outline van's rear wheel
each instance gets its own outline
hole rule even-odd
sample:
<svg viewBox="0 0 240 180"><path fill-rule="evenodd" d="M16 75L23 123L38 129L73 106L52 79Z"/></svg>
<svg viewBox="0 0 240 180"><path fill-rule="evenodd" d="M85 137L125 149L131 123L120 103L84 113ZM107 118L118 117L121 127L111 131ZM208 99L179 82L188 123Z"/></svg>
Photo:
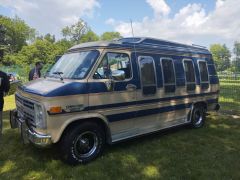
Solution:
<svg viewBox="0 0 240 180"><path fill-rule="evenodd" d="M192 111L191 122L191 126L194 128L199 128L203 126L205 122L206 116L204 107L200 105L196 105L193 109Z"/></svg>
<svg viewBox="0 0 240 180"><path fill-rule="evenodd" d="M62 138L60 144L62 155L63 160L69 164L74 165L80 164L82 163L86 163L96 158L103 150L105 142L105 137L104 132L100 126L98 124L94 123L86 122L88 123L79 124L79 125L69 129L68 130Z"/></svg>

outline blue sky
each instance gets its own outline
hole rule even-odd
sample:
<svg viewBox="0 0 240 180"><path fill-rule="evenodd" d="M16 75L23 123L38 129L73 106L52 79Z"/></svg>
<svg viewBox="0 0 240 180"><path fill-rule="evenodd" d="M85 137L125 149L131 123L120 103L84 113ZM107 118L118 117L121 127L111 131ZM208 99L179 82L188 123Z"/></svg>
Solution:
<svg viewBox="0 0 240 180"><path fill-rule="evenodd" d="M133 22L134 21L139 21L146 16L150 17L154 17L154 13L149 5L143 0L122 0L116 1L106 0L102 0L101 2L101 6L100 10L97 11L96 16L93 17L95 18L89 17L87 16L83 17L89 24L93 29L93 30L99 34L100 34L105 31L109 31L114 30L113 27L105 24L106 19L111 18L109 17L119 20L126 21L130 21L131 18ZM200 0L196 1L192 0L167 0L166 2L168 3L172 10L170 16L172 16L176 13L183 7L191 3L197 3L195 2L202 4L206 10L208 12L214 9L215 5L215 0Z"/></svg>
<svg viewBox="0 0 240 180"><path fill-rule="evenodd" d="M91 28L98 34L100 34L106 31L114 31L114 28L111 26L106 24L105 21L110 18L112 18L123 21L130 21L131 18L134 21L139 21L146 16L151 17L155 16L151 8L147 3L145 0L122 0L118 1L108 0L100 0L100 6L102 6L95 11L97 12L94 12L94 16L88 16L86 15L81 17L91 26ZM172 9L170 16L172 16L182 8L188 4L197 2L201 4L205 7L207 11L213 10L215 5L215 0L200 0L196 1L192 0L168 0L166 1ZM0 14L7 16L14 17L15 13L12 8L6 7L0 5Z"/></svg>
<svg viewBox="0 0 240 180"><path fill-rule="evenodd" d="M134 33L137 36L146 36L170 40L192 44L190 43L201 44L207 46L214 43L226 43L230 48L235 40L240 40L240 21L238 18L240 10L240 0L151 0L123 0L119 1L107 0L30 0L0 0L0 14L11 17L18 16L26 21L30 26L36 28L40 35L48 33L55 34L57 38L61 38L61 29L65 26L73 24L80 18L84 19L95 33L100 34L107 31L118 31L124 36L131 36L130 19L133 21Z"/></svg>

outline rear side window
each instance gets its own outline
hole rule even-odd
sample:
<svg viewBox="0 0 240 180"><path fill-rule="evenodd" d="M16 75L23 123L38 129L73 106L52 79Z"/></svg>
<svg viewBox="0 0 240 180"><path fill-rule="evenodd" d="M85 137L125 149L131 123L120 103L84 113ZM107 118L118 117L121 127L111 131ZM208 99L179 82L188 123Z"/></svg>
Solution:
<svg viewBox="0 0 240 180"><path fill-rule="evenodd" d="M185 75L186 83L187 91L191 91L195 90L196 86L195 81L195 75L194 66L192 60L184 60L184 67Z"/></svg>
<svg viewBox="0 0 240 180"><path fill-rule="evenodd" d="M199 68L200 74L201 82L208 82L208 73L207 66L206 62L202 61L199 61Z"/></svg>
<svg viewBox="0 0 240 180"><path fill-rule="evenodd" d="M139 58L139 62L141 77L142 86L143 94L146 95L151 95L156 93L156 81L155 70L154 59L152 57L146 56L140 56Z"/></svg>
<svg viewBox="0 0 240 180"><path fill-rule="evenodd" d="M207 65L205 61L199 61L198 64L199 66L200 80L201 89L204 90L209 88L209 81L208 72Z"/></svg>
<svg viewBox="0 0 240 180"><path fill-rule="evenodd" d="M173 60L171 59L163 59L165 58L161 59L162 68L163 70L164 84L165 92L175 92L176 87L175 86L176 82L175 77L175 73L174 69Z"/></svg>

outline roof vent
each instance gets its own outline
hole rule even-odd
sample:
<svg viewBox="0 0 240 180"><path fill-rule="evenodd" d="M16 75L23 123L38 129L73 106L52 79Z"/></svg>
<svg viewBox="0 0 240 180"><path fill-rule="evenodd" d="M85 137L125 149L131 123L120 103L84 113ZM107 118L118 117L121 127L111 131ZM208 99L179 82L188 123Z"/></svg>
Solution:
<svg viewBox="0 0 240 180"><path fill-rule="evenodd" d="M193 44L192 45L193 47L197 47L207 49L207 47L199 45Z"/></svg>
<svg viewBox="0 0 240 180"><path fill-rule="evenodd" d="M123 38L118 40L120 41L118 42L125 43L137 43L142 40L140 39L142 38Z"/></svg>

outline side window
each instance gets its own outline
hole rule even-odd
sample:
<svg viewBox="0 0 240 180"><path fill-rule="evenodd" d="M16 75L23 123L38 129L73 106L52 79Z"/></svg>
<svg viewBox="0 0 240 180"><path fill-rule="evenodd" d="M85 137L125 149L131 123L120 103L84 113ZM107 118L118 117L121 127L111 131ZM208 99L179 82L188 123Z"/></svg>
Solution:
<svg viewBox="0 0 240 180"><path fill-rule="evenodd" d="M154 59L152 57L146 56L140 56L139 59L139 63L141 76L141 80L143 93L145 95L151 95L156 93L156 81Z"/></svg>
<svg viewBox="0 0 240 180"><path fill-rule="evenodd" d="M164 84L164 88L166 93L170 93L175 92L176 88L175 72L174 69L173 60L171 59L163 59L165 58L161 59L162 68L163 70Z"/></svg>
<svg viewBox="0 0 240 180"><path fill-rule="evenodd" d="M209 81L208 74L207 65L205 61L199 61L199 66L200 80L201 88L204 89L208 89L209 87Z"/></svg>
<svg viewBox="0 0 240 180"><path fill-rule="evenodd" d="M130 79L132 75L131 68L130 59L128 55L123 53L112 53L108 52L110 53L106 53L101 63L97 69L93 77L95 79L110 79L112 78L116 80L120 80L116 78L118 77L117 76L113 76L119 73L125 77L122 79Z"/></svg>
<svg viewBox="0 0 240 180"><path fill-rule="evenodd" d="M185 75L186 83L187 91L191 91L195 90L196 86L195 79L195 73L193 64L192 60L184 60L184 67Z"/></svg>

